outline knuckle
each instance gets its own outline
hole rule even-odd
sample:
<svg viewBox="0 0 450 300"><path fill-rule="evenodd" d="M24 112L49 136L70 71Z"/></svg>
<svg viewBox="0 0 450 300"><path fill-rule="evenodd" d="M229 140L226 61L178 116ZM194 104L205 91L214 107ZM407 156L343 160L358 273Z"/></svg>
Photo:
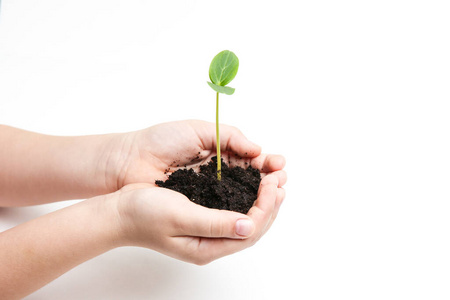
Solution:
<svg viewBox="0 0 450 300"><path fill-rule="evenodd" d="M199 266L203 266L208 264L216 259L212 254L201 246L204 239L200 238L193 238L190 243L188 243L187 247L184 248L184 252L183 254L184 260L191 263Z"/></svg>
<svg viewBox="0 0 450 300"><path fill-rule="evenodd" d="M202 257L200 257L196 259L193 263L196 265L200 266L204 266L212 262L214 260L205 258Z"/></svg>
<svg viewBox="0 0 450 300"><path fill-rule="evenodd" d="M219 216L214 216L216 217L211 217L211 219L209 221L209 236L212 237L224 237L226 233L225 225L226 225L223 219Z"/></svg>
<svg viewBox="0 0 450 300"><path fill-rule="evenodd" d="M191 262L196 265L201 266L207 265L208 264L215 260L215 258L210 255L199 251L197 254L192 257Z"/></svg>
<svg viewBox="0 0 450 300"><path fill-rule="evenodd" d="M237 127L236 126L232 126L232 130L236 133L235 134L239 135L243 135L242 131Z"/></svg>

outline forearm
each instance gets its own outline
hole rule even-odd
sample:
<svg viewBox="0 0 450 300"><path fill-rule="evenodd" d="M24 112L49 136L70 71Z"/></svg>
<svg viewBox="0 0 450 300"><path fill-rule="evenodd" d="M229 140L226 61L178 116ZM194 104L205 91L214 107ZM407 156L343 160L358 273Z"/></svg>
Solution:
<svg viewBox="0 0 450 300"><path fill-rule="evenodd" d="M107 201L115 201L109 195L93 198L22 224L4 232L0 233L0 294L2 299L19 299L43 286L74 267L119 245L119 228L118 224L119 220L113 209L114 205L107 205Z"/></svg>
<svg viewBox="0 0 450 300"><path fill-rule="evenodd" d="M112 178L114 174L108 174L109 170L115 169L110 165L114 163L109 147L116 135L107 135L68 137L50 136L26 131L6 126L0 126L0 206L20 206L37 204L62 200L86 198L111 192L117 189L107 178Z"/></svg>

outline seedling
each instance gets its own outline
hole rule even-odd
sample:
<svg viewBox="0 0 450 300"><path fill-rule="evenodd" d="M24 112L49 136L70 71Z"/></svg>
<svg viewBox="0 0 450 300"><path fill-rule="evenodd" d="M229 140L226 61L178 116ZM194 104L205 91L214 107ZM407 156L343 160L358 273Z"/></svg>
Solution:
<svg viewBox="0 0 450 300"><path fill-rule="evenodd" d="M219 121L219 93L230 95L234 93L235 89L227 86L226 85L234 79L237 73L239 65L239 61L237 57L232 51L224 50L215 56L212 61L210 65L209 72L209 77L212 82L207 82L210 87L216 92L216 130L217 152L217 178L220 182L221 178L221 159L220 144Z"/></svg>

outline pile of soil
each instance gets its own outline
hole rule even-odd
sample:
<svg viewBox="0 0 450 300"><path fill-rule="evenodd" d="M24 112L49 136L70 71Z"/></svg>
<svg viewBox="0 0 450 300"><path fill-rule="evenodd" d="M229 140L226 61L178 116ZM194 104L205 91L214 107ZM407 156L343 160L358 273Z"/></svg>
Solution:
<svg viewBox="0 0 450 300"><path fill-rule="evenodd" d="M217 178L217 157L213 157L208 164L200 166L200 172L196 173L193 169L180 169L171 174L166 181L155 181L156 185L182 193L195 203L210 208L230 210L246 214L252 206L257 197L257 193L261 179L260 171L250 166L246 169L236 166L231 168L222 161L221 182Z"/></svg>

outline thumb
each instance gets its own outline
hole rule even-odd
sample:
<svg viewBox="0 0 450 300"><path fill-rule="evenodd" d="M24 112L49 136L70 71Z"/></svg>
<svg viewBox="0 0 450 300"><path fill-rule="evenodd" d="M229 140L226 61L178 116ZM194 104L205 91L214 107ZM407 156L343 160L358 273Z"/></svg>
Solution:
<svg viewBox="0 0 450 300"><path fill-rule="evenodd" d="M191 202L190 201L188 210L184 213L179 225L182 229L183 235L188 236L215 238L226 238L241 239L250 237L256 229L252 219L245 215L240 213L224 210L212 209L201 206Z"/></svg>
<svg viewBox="0 0 450 300"><path fill-rule="evenodd" d="M248 157L250 158L255 157L261 154L261 147L249 141L239 129L235 127L221 124L219 129L220 133L220 146L221 150L237 153L241 157ZM208 122L197 121L199 122L193 122L192 125L203 144L204 148L210 150L216 149L216 124Z"/></svg>
<svg viewBox="0 0 450 300"><path fill-rule="evenodd" d="M221 149L225 149L227 151L231 151L238 154L241 157L255 157L261 154L261 147L255 144L246 138L244 134L238 129L234 127L225 125L221 125L220 127L221 133L220 131L221 139Z"/></svg>

